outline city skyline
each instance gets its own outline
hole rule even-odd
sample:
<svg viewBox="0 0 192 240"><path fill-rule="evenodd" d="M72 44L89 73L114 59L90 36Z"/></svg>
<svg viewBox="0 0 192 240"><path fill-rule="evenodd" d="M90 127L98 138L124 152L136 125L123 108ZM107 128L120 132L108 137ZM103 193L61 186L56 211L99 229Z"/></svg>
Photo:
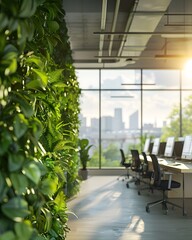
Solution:
<svg viewBox="0 0 192 240"><path fill-rule="evenodd" d="M104 131L116 131L129 129L134 130L132 129L136 130L140 129L139 122L139 111L137 110L132 113L127 117L129 121L129 126L127 127L125 127L125 123L123 120L123 112L122 108L114 108L114 112L113 116L105 115L101 116L101 130ZM81 126L83 127L95 129L96 132L99 128L99 118L96 118L94 117L90 119L90 123L88 125L87 117L80 113L79 118L81 122ZM151 130L149 129L157 128L157 126L156 122L152 123L143 123L143 128L146 129ZM166 121L163 121L162 126L166 126Z"/></svg>

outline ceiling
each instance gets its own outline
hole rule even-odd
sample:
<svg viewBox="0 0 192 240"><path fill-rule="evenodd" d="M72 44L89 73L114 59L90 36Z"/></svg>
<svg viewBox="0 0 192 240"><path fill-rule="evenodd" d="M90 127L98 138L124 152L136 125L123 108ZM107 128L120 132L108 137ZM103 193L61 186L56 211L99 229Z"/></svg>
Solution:
<svg viewBox="0 0 192 240"><path fill-rule="evenodd" d="M135 69L139 68L148 69L167 69L182 68L186 58L192 57L192 5L191 0L100 0L63 0L63 7L66 13L65 19L67 24L69 38L71 46L75 68L122 68Z"/></svg>

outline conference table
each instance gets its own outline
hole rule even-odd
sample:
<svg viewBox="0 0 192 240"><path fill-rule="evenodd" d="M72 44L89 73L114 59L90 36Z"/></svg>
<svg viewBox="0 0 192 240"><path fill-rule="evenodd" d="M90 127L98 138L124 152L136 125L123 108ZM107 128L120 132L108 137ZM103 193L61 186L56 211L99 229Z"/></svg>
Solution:
<svg viewBox="0 0 192 240"><path fill-rule="evenodd" d="M186 215L185 208L185 198L192 198L192 161L184 160L177 160L169 158L159 157L157 157L161 168L165 171L167 171L173 173L173 179L180 182L182 187L181 193L176 191L171 196L171 190L169 197L182 198L182 201L183 215ZM150 157L150 156L147 157L149 164L153 165L152 164L152 161Z"/></svg>

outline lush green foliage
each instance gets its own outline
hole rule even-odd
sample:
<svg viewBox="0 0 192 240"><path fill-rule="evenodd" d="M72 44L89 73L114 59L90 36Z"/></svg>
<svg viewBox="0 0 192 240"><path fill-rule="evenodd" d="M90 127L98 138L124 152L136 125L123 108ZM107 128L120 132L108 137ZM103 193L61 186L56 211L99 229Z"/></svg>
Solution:
<svg viewBox="0 0 192 240"><path fill-rule="evenodd" d="M89 140L87 139L79 139L78 145L79 147L79 156L82 169L85 170L87 169L87 164L91 159L89 155L89 152L90 148L94 145L89 145Z"/></svg>
<svg viewBox="0 0 192 240"><path fill-rule="evenodd" d="M79 89L72 63L70 48L60 0L1 0L0 6L0 124L0 240L64 239L68 230L67 223L67 217L66 198L71 195L77 186L77 167L78 157L76 149L78 137Z"/></svg>
<svg viewBox="0 0 192 240"><path fill-rule="evenodd" d="M183 108L182 109L182 124L181 126L180 123L180 107L178 106L174 106L168 117L169 122L170 122L168 126L164 127L163 130L162 139L165 140L170 136L175 136L176 138L180 137L180 127L182 126L182 136L185 136L190 134L192 130L191 124L192 120L192 96L189 96L186 100L187 103L185 107Z"/></svg>

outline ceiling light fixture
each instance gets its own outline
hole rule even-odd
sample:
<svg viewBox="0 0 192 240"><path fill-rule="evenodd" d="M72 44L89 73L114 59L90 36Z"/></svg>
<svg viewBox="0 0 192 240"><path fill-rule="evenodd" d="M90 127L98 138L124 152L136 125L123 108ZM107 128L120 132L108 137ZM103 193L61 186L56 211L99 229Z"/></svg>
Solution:
<svg viewBox="0 0 192 240"><path fill-rule="evenodd" d="M128 96L111 96L111 98L134 98L134 96L130 96L132 95Z"/></svg>
<svg viewBox="0 0 192 240"><path fill-rule="evenodd" d="M143 85L157 85L154 83L142 83L144 84L138 83L123 83L120 85L140 85L138 86Z"/></svg>

